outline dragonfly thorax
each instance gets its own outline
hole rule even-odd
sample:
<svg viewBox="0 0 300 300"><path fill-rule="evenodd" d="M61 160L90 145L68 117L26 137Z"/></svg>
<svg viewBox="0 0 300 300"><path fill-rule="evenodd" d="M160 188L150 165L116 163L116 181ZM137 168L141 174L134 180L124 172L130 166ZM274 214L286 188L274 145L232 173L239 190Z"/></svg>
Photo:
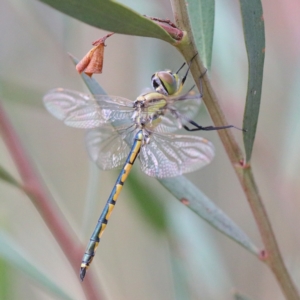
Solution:
<svg viewBox="0 0 300 300"><path fill-rule="evenodd" d="M160 93L156 92L150 92L141 95L135 100L134 105L135 108L139 108L144 112L153 112L151 113L157 112L165 108L167 104L167 97L164 95Z"/></svg>
<svg viewBox="0 0 300 300"><path fill-rule="evenodd" d="M152 86L156 92L167 96L176 94L179 91L180 87L180 79L178 75L169 70L165 70L167 71L160 71L153 74L151 78Z"/></svg>
<svg viewBox="0 0 300 300"><path fill-rule="evenodd" d="M159 117L164 114L167 104L167 97L164 95L157 92L149 92L151 93L142 94L135 100L134 105L135 111L132 118L136 125L143 128L146 125L152 127L158 126L159 121Z"/></svg>

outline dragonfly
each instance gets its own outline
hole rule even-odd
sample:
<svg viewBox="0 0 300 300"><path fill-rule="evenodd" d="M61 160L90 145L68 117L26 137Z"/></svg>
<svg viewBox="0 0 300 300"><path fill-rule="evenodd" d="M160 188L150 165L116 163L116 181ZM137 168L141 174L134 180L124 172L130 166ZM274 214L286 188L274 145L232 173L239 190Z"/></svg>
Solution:
<svg viewBox="0 0 300 300"><path fill-rule="evenodd" d="M88 129L86 136L86 145L90 157L98 166L102 170L108 170L123 166L93 232L81 262L80 271L80 277L83 282L87 270L92 262L99 243L123 186L137 157L139 158L142 171L149 176L159 178L165 178L174 177L200 169L212 161L215 152L213 144L202 137L173 134L172 132L181 127L191 131L195 130L217 130L229 127L201 127L190 119L197 113L201 100L201 95L194 95L190 93L180 95L188 73L190 65L182 80L178 74L185 63L176 73L169 70L156 72L151 78L153 91L141 94L134 100L130 100L123 97L107 95L89 95L76 91L60 88L49 91L43 98L44 104L47 110L58 119L63 121L66 125L79 128ZM188 128L187 124L195 125L192 129Z"/></svg>

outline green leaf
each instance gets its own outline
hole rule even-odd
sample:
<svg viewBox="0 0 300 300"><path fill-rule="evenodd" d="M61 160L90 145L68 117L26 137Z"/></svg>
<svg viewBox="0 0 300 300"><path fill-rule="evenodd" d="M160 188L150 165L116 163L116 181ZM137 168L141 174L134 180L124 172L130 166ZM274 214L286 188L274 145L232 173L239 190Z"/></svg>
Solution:
<svg viewBox="0 0 300 300"><path fill-rule="evenodd" d="M257 256L259 255L259 250L245 233L219 208L204 194L193 184L184 176L181 176L173 178L158 179L163 186L167 189L179 200L212 226L227 236L241 245L252 253Z"/></svg>
<svg viewBox="0 0 300 300"><path fill-rule="evenodd" d="M8 262L12 266L21 271L54 294L60 297L62 299L71 300L74 299L70 296L60 287L42 271L29 259L19 250L20 246L18 245L2 231L0 231L0 256Z"/></svg>
<svg viewBox="0 0 300 300"><path fill-rule="evenodd" d="M0 179L1 179L19 188L21 187L20 183L11 175L10 175L8 171L6 171L0 164Z"/></svg>
<svg viewBox="0 0 300 300"><path fill-rule="evenodd" d="M109 31L122 34L132 35L156 38L163 40L170 43L174 43L174 41L170 35L163 29L152 21L129 8L117 2L108 0L90 0L86 1L80 0L39 0L62 12L90 25Z"/></svg>
<svg viewBox="0 0 300 300"><path fill-rule="evenodd" d="M262 88L263 72L265 52L265 43L264 24L261 0L254 0L250 1L246 0L240 0L240 4L242 16L245 41L247 51L249 67L248 76L248 86L246 104L244 113L243 128L248 131L243 133L246 156L246 161L250 162L255 137L260 107L260 101Z"/></svg>
<svg viewBox="0 0 300 300"><path fill-rule="evenodd" d="M207 222L218 230L232 239L257 256L259 255L259 250L242 230L224 213L207 197L195 186L183 176L179 176L179 177L163 179L157 179L163 186L171 192L174 196ZM82 74L81 76L92 94L106 94L100 86L94 79ZM75 65L78 61L75 57L71 56L72 59Z"/></svg>
<svg viewBox="0 0 300 300"><path fill-rule="evenodd" d="M192 29L193 34L197 49L204 64L209 70L211 66L212 53L213 43L214 27L215 7L215 0L187 0L187 7Z"/></svg>

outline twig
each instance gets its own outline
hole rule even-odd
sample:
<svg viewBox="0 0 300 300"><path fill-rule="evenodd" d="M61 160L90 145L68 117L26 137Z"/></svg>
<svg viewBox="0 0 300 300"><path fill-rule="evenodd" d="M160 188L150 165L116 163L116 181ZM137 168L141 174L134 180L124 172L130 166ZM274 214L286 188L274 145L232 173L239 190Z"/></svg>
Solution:
<svg viewBox="0 0 300 300"><path fill-rule="evenodd" d="M251 165L244 165L244 159L241 151L230 130L220 130L218 133L227 153L242 186L256 221L265 249L261 254L260 259L266 263L271 269L277 279L279 284L286 299L293 300L300 300L299 295L285 266L282 258L268 217L257 188L252 172ZM178 49L188 62L197 51L192 33L185 1L177 0L172 0L173 13L175 17L177 26L187 32L183 41L177 45ZM214 92L207 76L205 75L203 80L204 84L204 95L203 99L214 123L216 127L229 125L228 124L220 107L219 102ZM196 58L196 63L192 64L191 72L199 89L199 77L206 71L198 55Z"/></svg>
<svg viewBox="0 0 300 300"><path fill-rule="evenodd" d="M22 179L23 183L23 190L33 203L57 241L74 270L79 281L79 270L82 254L84 253L84 249L78 240L75 234L71 229L68 223L45 188L41 182L15 131L6 114L0 102L0 131L6 145L9 150ZM96 284L91 272L82 285L83 290L87 300L98 300L103 299L96 287Z"/></svg>

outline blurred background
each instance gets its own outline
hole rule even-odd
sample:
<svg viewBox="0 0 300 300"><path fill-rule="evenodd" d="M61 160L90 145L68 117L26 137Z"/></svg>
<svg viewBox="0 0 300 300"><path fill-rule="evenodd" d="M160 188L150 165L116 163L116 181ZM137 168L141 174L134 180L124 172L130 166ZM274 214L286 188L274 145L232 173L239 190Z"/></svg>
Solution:
<svg viewBox="0 0 300 300"><path fill-rule="evenodd" d="M0 96L6 111L26 149L58 205L85 246L115 182L118 171L99 172L89 161L84 144L84 131L68 127L51 116L43 107L42 97L50 88L61 87L87 92L86 88L68 56L68 51L80 59L91 47L91 43L107 33L68 17L36 0L2 1L0 12ZM278 285L269 269L244 249L212 228L178 201L154 179L142 174L137 163L131 175L133 179L144 185L148 197L157 203L164 213L164 228L147 216L147 204L133 194L134 181L125 185L102 240L92 267L99 280L99 288L107 299L226 299L233 299L233 291L237 290L256 299L284 299ZM300 68L300 5L298 1L264 0L263 4L266 35L266 54L261 108L252 162L254 174L286 264L295 282L299 287L299 245L300 207L299 172L300 124L299 120ZM74 299L85 299L77 277L49 230L29 199L23 193L1 181L0 186L0 230L7 233L16 244L20 252L30 259ZM175 70L183 63L183 58L173 47L159 40L114 34L106 43L103 74L94 76L108 94L134 99L146 87L150 87L150 77L155 71L168 68ZM238 1L225 2L217 0L213 57L210 77L229 123L241 128L247 83L247 63ZM262 246L256 225L244 195L216 132L196 133L215 143L216 157L210 165L186 176L245 231L258 247ZM60 299L21 271L2 260L0 264L0 299ZM170 1L127 1L120 1L142 14L172 19ZM0 138L0 164L18 179L18 173L4 143ZM196 121L204 126L212 125L204 105ZM234 134L242 147L242 134L235 129Z"/></svg>

